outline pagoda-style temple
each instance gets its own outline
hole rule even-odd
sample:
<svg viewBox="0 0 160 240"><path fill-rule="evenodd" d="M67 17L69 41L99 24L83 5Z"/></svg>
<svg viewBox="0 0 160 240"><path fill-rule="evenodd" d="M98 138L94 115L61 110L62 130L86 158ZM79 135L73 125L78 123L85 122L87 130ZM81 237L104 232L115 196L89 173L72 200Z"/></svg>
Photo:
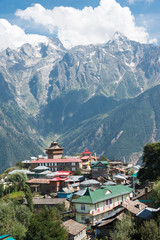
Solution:
<svg viewBox="0 0 160 240"><path fill-rule="evenodd" d="M83 156L87 156L91 157L92 152L91 152L87 149L83 152L82 153Z"/></svg>
<svg viewBox="0 0 160 240"><path fill-rule="evenodd" d="M90 166L92 161L96 161L99 160L99 157L96 157L96 155L94 156L92 155L92 151L91 153L87 148L83 153L82 151L82 156L79 158L82 160L82 164L84 168L89 168L89 166Z"/></svg>
<svg viewBox="0 0 160 240"><path fill-rule="evenodd" d="M62 158L64 148L60 147L58 143L54 141L53 141L50 146L50 147L45 149L46 151L47 156L48 154L48 159L58 159Z"/></svg>

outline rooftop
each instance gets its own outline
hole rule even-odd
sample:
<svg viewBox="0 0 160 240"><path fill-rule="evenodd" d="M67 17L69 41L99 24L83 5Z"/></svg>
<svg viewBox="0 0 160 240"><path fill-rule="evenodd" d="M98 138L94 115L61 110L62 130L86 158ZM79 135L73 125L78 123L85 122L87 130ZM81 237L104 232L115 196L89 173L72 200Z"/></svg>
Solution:
<svg viewBox="0 0 160 240"><path fill-rule="evenodd" d="M133 189L123 185L118 185L114 186L106 186L106 188L104 188L96 189L95 191L91 191L90 187L89 189L88 187L84 195L77 199L73 200L73 203L83 203L94 204L105 200L110 199L114 197L120 196L122 195L131 193Z"/></svg>
<svg viewBox="0 0 160 240"><path fill-rule="evenodd" d="M107 167L108 167L108 161L98 161L96 162L91 162L92 165L91 168L97 167L97 168L101 167L100 168L104 167L102 168Z"/></svg>
<svg viewBox="0 0 160 240"><path fill-rule="evenodd" d="M75 236L79 234L79 233L85 229L86 229L86 226L83 224L77 222L71 219L68 220L64 222L63 223L63 224L67 229L69 233L70 234Z"/></svg>
<svg viewBox="0 0 160 240"><path fill-rule="evenodd" d="M89 186L96 185L100 185L100 182L96 180L92 179L88 180L86 180L80 183L81 186Z"/></svg>
<svg viewBox="0 0 160 240"><path fill-rule="evenodd" d="M87 149L83 152L82 153L83 155L87 154L91 154L93 152L91 152Z"/></svg>
<svg viewBox="0 0 160 240"><path fill-rule="evenodd" d="M58 149L63 150L65 148L60 147L60 146L57 142L53 141L50 146L51 147L44 149L47 150Z"/></svg>
<svg viewBox="0 0 160 240"><path fill-rule="evenodd" d="M25 183L31 183L38 184L42 183L43 184L50 184L50 180L48 179L38 179L34 178L34 179L29 180Z"/></svg>
<svg viewBox="0 0 160 240"><path fill-rule="evenodd" d="M48 170L49 168L50 167L43 166L39 166L33 169L36 171L37 170Z"/></svg>
<svg viewBox="0 0 160 240"><path fill-rule="evenodd" d="M147 207L147 205L146 205L143 203L142 203L139 201L138 200L134 201L127 200L126 202L122 203L122 206L125 208L130 212L136 215L141 212L141 211Z"/></svg>
<svg viewBox="0 0 160 240"><path fill-rule="evenodd" d="M32 161L31 164L40 163L60 163L75 162L80 162L82 161L78 158L71 157L73 158L64 158L60 159L62 158L58 159L40 159Z"/></svg>
<svg viewBox="0 0 160 240"><path fill-rule="evenodd" d="M55 205L64 203L66 200L65 198L33 198L33 204L36 205ZM25 203L26 204L27 204L26 200Z"/></svg>
<svg viewBox="0 0 160 240"><path fill-rule="evenodd" d="M17 173L22 173L27 174L32 173L28 170L25 170L18 169L14 170L8 173L9 175Z"/></svg>

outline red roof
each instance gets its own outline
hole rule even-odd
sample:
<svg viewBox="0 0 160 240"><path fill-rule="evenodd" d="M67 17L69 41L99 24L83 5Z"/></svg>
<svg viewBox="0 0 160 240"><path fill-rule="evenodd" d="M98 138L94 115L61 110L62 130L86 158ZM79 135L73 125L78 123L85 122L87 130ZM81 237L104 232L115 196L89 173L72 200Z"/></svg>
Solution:
<svg viewBox="0 0 160 240"><path fill-rule="evenodd" d="M51 179L50 182L57 181L64 181L68 179L68 178L54 177L56 178Z"/></svg>
<svg viewBox="0 0 160 240"><path fill-rule="evenodd" d="M90 150L87 149L83 152L81 153L85 155L86 154L90 154L93 153L88 151Z"/></svg>
<svg viewBox="0 0 160 240"><path fill-rule="evenodd" d="M32 161L31 164L34 163L58 163L73 162L81 162L81 159L77 158L68 158L64 159L40 159Z"/></svg>
<svg viewBox="0 0 160 240"><path fill-rule="evenodd" d="M67 176L71 174L74 174L70 171L57 171L56 175L54 176L59 176L59 175L63 176Z"/></svg>
<svg viewBox="0 0 160 240"><path fill-rule="evenodd" d="M83 156L82 155L81 160L86 160L91 159L90 156Z"/></svg>

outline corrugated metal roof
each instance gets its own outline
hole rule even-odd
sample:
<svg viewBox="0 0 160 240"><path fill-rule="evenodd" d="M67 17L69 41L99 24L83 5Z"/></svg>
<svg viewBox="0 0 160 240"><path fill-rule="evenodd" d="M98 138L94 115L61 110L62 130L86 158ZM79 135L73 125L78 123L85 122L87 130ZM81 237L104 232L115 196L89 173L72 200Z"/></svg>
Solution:
<svg viewBox="0 0 160 240"><path fill-rule="evenodd" d="M43 166L39 166L33 169L36 170L48 170L49 168L50 167Z"/></svg>
<svg viewBox="0 0 160 240"><path fill-rule="evenodd" d="M100 185L100 182L97 181L93 179L89 180L86 180L80 183L81 186L87 186L92 185L90 186L95 185Z"/></svg>
<svg viewBox="0 0 160 240"><path fill-rule="evenodd" d="M22 173L27 174L32 173L28 170L17 169L15 170L14 170L8 173L9 175L17 173Z"/></svg>

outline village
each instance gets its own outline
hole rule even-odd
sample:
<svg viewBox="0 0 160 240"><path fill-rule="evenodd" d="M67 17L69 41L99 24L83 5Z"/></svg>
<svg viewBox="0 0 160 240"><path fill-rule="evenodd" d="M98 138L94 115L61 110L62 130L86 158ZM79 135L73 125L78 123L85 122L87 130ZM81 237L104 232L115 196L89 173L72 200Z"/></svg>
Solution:
<svg viewBox="0 0 160 240"><path fill-rule="evenodd" d="M155 208L151 198L152 187L153 183L151 182L141 187L137 178L137 174L140 168L139 165L126 164L121 161L115 160L109 160L104 157L98 157L86 148L79 156L67 156L63 157L63 152L64 150L57 142L53 141L49 147L45 149L47 156L40 155L37 157L33 157L29 160L22 161L23 169L16 169L7 173L10 175L20 172L26 174L28 179L26 183L30 188L31 192L34 193L33 202L35 209L40 209L45 206L49 207L55 207L59 204L63 204L66 210L62 214L63 225L67 228L69 234L68 239L80 240L89 239L93 239L100 235L103 237L109 236L109 233L113 228L117 220L120 220L124 214L128 213L140 221L151 219L153 213L160 210ZM6 184L5 180L1 178L1 183ZM27 204L26 200L23 204Z"/></svg>

